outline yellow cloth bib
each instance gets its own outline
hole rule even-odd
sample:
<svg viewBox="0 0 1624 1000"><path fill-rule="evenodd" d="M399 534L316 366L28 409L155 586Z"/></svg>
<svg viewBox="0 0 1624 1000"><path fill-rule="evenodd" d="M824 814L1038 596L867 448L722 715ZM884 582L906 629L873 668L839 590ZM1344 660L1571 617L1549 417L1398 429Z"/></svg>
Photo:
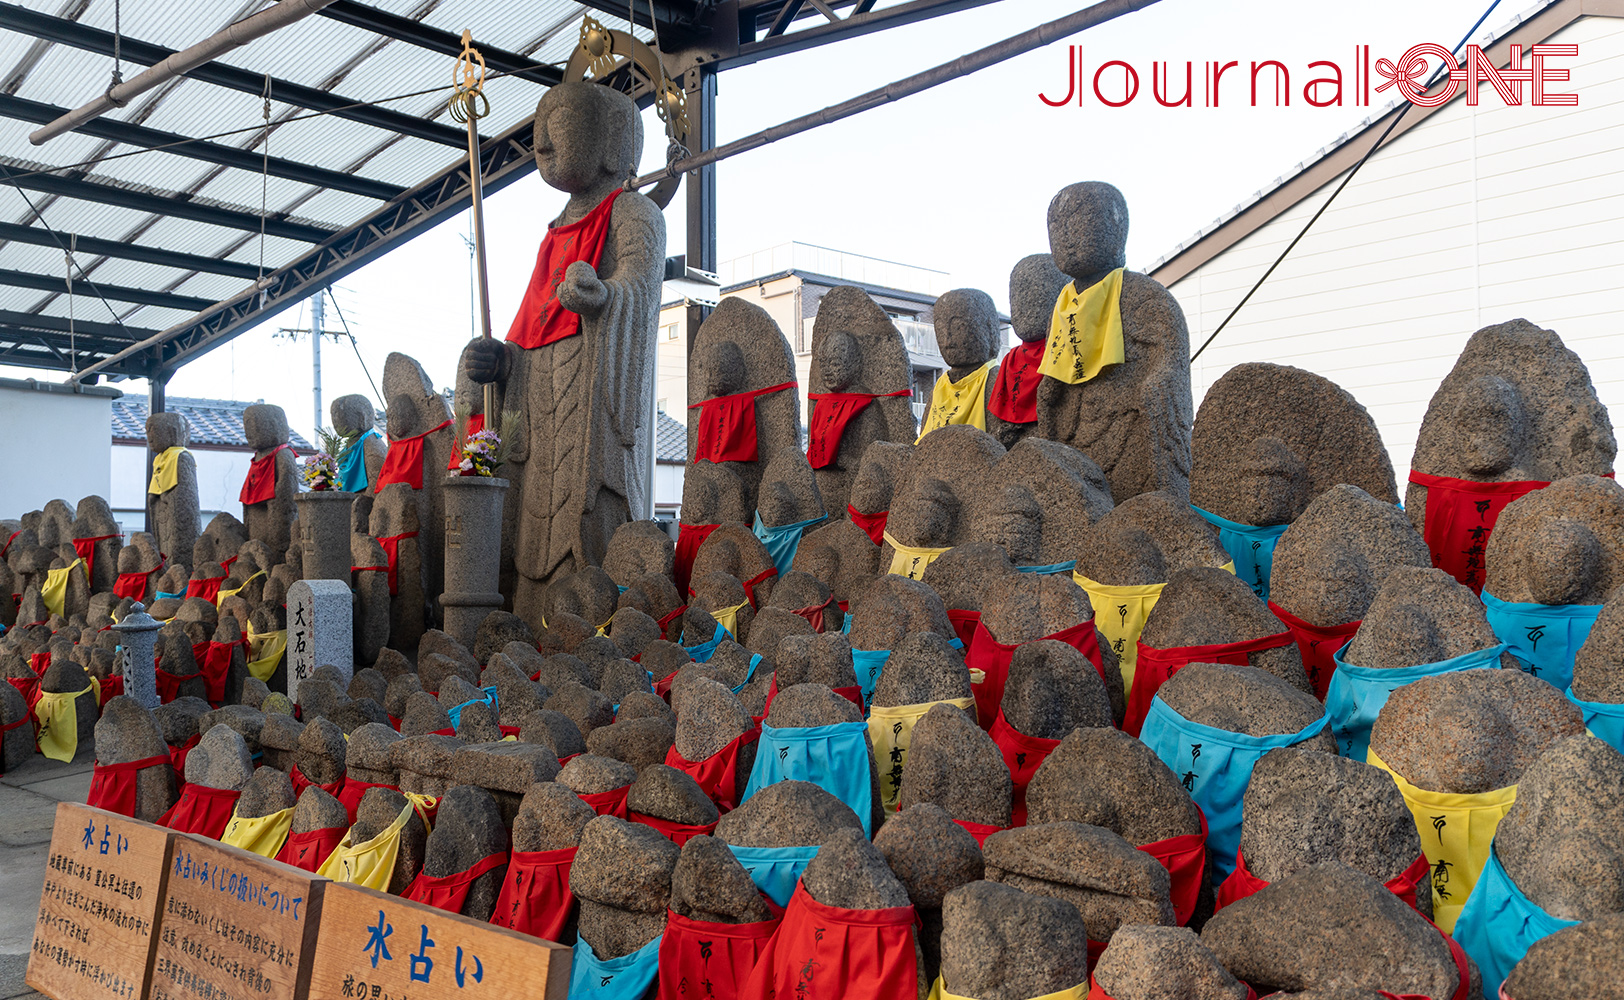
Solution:
<svg viewBox="0 0 1624 1000"><path fill-rule="evenodd" d="M76 699L87 694L99 702L99 681L91 676L89 687L78 692L66 693L42 692L33 712L39 724L38 745L41 753L49 758L70 763L76 754L78 737Z"/></svg>
<svg viewBox="0 0 1624 1000"><path fill-rule="evenodd" d="M945 371L935 384L917 443L933 430L955 424L965 424L985 430L985 391L989 373L994 363L990 361L957 383L952 382Z"/></svg>
<svg viewBox="0 0 1624 1000"><path fill-rule="evenodd" d="M263 817L243 817L235 811L220 839L222 843L243 849L267 858L274 858L281 849L290 831L294 807L287 808Z"/></svg>
<svg viewBox="0 0 1624 1000"><path fill-rule="evenodd" d="M884 810L888 814L895 811L900 792L902 776L914 726L936 703L953 705L973 714L975 703L973 697L900 706L871 706L868 727L875 758L879 765L881 797Z"/></svg>
<svg viewBox="0 0 1624 1000"><path fill-rule="evenodd" d="M1516 801L1516 784L1484 793L1464 794L1434 792L1413 785L1392 770L1371 748L1366 761L1390 773L1415 819L1425 854L1432 866L1434 921L1445 933L1452 933L1456 921L1489 858L1494 834L1502 817Z"/></svg>
<svg viewBox="0 0 1624 1000"><path fill-rule="evenodd" d="M1031 998L1031 1000L1083 1000L1089 994L1089 984L1087 980L1074 987L1038 997ZM949 992L945 988L943 977L939 974L933 984L927 1000L972 1000Z"/></svg>
<svg viewBox="0 0 1624 1000"><path fill-rule="evenodd" d="M178 482L178 459L187 449L178 446L166 449L153 457L153 470L148 489L149 494L163 494L174 488Z"/></svg>
<svg viewBox="0 0 1624 1000"><path fill-rule="evenodd" d="M247 583L258 577L265 575L265 571L261 570L256 572L246 579L236 588L228 590L223 589L217 592L216 603L217 607L221 606L226 598L237 594L245 587Z"/></svg>
<svg viewBox="0 0 1624 1000"><path fill-rule="evenodd" d="M1118 655L1125 696L1131 692L1136 666L1138 640L1148 615L1159 599L1165 583L1136 586L1113 586L1101 584L1073 571L1073 580L1086 592L1093 607L1095 624Z"/></svg>
<svg viewBox="0 0 1624 1000"><path fill-rule="evenodd" d="M946 551L949 547L936 548L904 546L899 542L886 530L882 536L884 541L893 547L894 555L887 572L891 574L902 575L915 580L920 580L926 568Z"/></svg>
<svg viewBox="0 0 1624 1000"><path fill-rule="evenodd" d="M403 792L405 796L409 801L424 823L426 831L432 831L433 826L431 815L438 805L438 798L413 792Z"/></svg>
<svg viewBox="0 0 1624 1000"><path fill-rule="evenodd" d="M268 683L282 660L287 644L287 630L283 629L261 635L250 631L248 635L250 658L246 665L252 677Z"/></svg>
<svg viewBox="0 0 1624 1000"><path fill-rule="evenodd" d="M345 834L339 844L320 867L317 874L332 880L356 884L382 892L387 892L398 854L401 836L415 806L409 804L391 825L370 840L358 845L352 845L353 829Z"/></svg>
<svg viewBox="0 0 1624 1000"><path fill-rule="evenodd" d="M717 622L729 633L730 637L736 637L738 633L737 622L737 615L742 608L748 606L749 602L747 601L738 605L720 609L712 613Z"/></svg>
<svg viewBox="0 0 1624 1000"><path fill-rule="evenodd" d="M48 612L54 615L64 615L65 597L69 577L74 568L83 564L84 560L80 557L64 569L48 569L45 582L41 588L41 595Z"/></svg>
<svg viewBox="0 0 1624 1000"><path fill-rule="evenodd" d="M1119 268L1080 293L1075 290L1075 282L1069 283L1063 288L1054 306L1046 348L1038 370L1041 374L1072 384L1083 383L1095 377L1106 365L1122 363L1125 359L1120 304L1124 270Z"/></svg>

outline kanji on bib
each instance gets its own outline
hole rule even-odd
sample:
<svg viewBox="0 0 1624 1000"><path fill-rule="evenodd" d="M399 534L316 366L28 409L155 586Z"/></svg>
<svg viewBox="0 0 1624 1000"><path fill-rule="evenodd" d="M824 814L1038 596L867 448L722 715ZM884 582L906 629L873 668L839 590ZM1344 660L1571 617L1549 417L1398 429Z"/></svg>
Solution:
<svg viewBox="0 0 1624 1000"><path fill-rule="evenodd" d="M934 561L947 551L949 547L931 547L909 546L901 544L887 531L882 533L883 541L894 549L893 559L886 570L890 574L901 575L914 580L921 580L924 572Z"/></svg>
<svg viewBox="0 0 1624 1000"><path fill-rule="evenodd" d="M1019 424L1033 423L1037 420L1036 403L1037 389L1042 377L1039 370L1047 345L1046 338L1034 341L1023 342L1010 349L999 362L999 370L986 404L987 412L1004 421Z"/></svg>
<svg viewBox="0 0 1624 1000"><path fill-rule="evenodd" d="M680 754L675 745L668 749L664 764L687 773L717 806L720 812L727 813L743 800L742 794L749 779L749 775L740 776L738 767L741 749L759 739L759 727L739 735L721 750L700 762L690 762Z"/></svg>
<svg viewBox="0 0 1624 1000"><path fill-rule="evenodd" d="M1131 695L1137 671L1138 639L1148 615L1158 601L1166 582L1144 585L1108 585L1099 583L1074 571L1071 578L1087 593L1094 612L1095 625L1117 655L1126 697Z"/></svg>
<svg viewBox="0 0 1624 1000"><path fill-rule="evenodd" d="M673 577L680 597L688 595L690 591L691 574L694 561L702 544L719 525L715 524L693 525L679 521L679 535L675 550Z"/></svg>
<svg viewBox="0 0 1624 1000"><path fill-rule="evenodd" d="M1393 669L1367 668L1348 663L1344 658L1345 648L1335 654L1336 666L1325 699L1327 713L1340 755L1366 762L1372 726L1394 690L1424 678L1465 670L1498 667L1500 655L1507 649L1502 643L1438 662Z"/></svg>
<svg viewBox="0 0 1624 1000"><path fill-rule="evenodd" d="M852 653L854 670L861 694L860 709L865 708L877 685L877 681L888 661L892 650L861 650L853 648Z"/></svg>
<svg viewBox="0 0 1624 1000"><path fill-rule="evenodd" d="M218 840L225 830L232 817L241 792L236 790L210 788L196 783L188 783L181 792L178 801L157 821L157 825L167 827L179 833L192 833Z"/></svg>
<svg viewBox="0 0 1624 1000"><path fill-rule="evenodd" d="M33 706L32 713L37 722L37 743L40 753L49 758L64 762L71 762L77 751L79 743L77 701L87 696L99 705L99 681L92 675L86 688L76 692L61 693L41 691Z"/></svg>
<svg viewBox="0 0 1624 1000"><path fill-rule="evenodd" d="M787 525L772 527L765 525L758 510L755 516L752 530L756 537L761 540L772 559L779 576L789 571L805 531L827 519L828 514L820 514L816 517Z"/></svg>
<svg viewBox="0 0 1624 1000"><path fill-rule="evenodd" d="M402 895L402 898L425 904L455 914L460 913L465 904L473 882L483 875L506 865L510 857L505 850L480 859L466 871L440 876L429 876L421 871Z"/></svg>
<svg viewBox="0 0 1624 1000"><path fill-rule="evenodd" d="M807 865L818 852L820 845L777 847L749 847L729 844L728 847L760 891L781 908L788 904Z"/></svg>
<svg viewBox="0 0 1624 1000"><path fill-rule="evenodd" d="M1269 600L1266 607L1288 628L1297 644L1306 674L1317 698L1324 703L1331 682L1340 662L1334 657L1351 639L1361 625L1360 621L1332 626L1318 626L1299 618Z"/></svg>
<svg viewBox="0 0 1624 1000"><path fill-rule="evenodd" d="M580 317L563 306L557 298L557 291L571 263L585 262L596 270L600 263L615 200L623 190L617 187L579 221L561 226L550 225L539 248L535 267L517 313L505 339L526 350L540 347L580 334Z"/></svg>
<svg viewBox="0 0 1624 1000"><path fill-rule="evenodd" d="M882 810L888 813L896 811L912 730L919 720L936 704L948 704L973 713L975 706L973 697L899 706L871 706L867 723L869 736L880 774L880 787Z"/></svg>
<svg viewBox="0 0 1624 1000"><path fill-rule="evenodd" d="M756 399L760 396L795 389L797 383L793 380L775 386L711 398L688 406L689 411L698 409L695 459L717 463L730 462L756 462L759 456L756 417Z"/></svg>
<svg viewBox="0 0 1624 1000"><path fill-rule="evenodd" d="M1564 690L1571 685L1574 658L1588 636L1603 606L1599 604L1559 605L1503 601L1484 590L1481 595L1489 625L1511 653L1526 663L1525 672Z"/></svg>
<svg viewBox="0 0 1624 1000"><path fill-rule="evenodd" d="M780 924L779 916L760 922L739 924L699 921L668 910L667 923L659 951L659 1000L689 1000L700 997L717 1000L752 1000L744 991L745 983Z"/></svg>
<svg viewBox="0 0 1624 1000"><path fill-rule="evenodd" d="M1485 554L1489 539L1503 509L1516 499L1550 484L1544 481L1479 482L1423 473L1412 469L1408 481L1427 489L1422 535L1431 553L1433 564L1476 592L1480 591L1485 581Z"/></svg>
<svg viewBox="0 0 1624 1000"><path fill-rule="evenodd" d="M448 419L422 433L407 437L390 439L390 445L378 477L377 490L381 491L385 486L404 482L416 491L422 489L424 472L424 454L425 440L428 436L448 427L452 422Z"/></svg>
<svg viewBox="0 0 1624 1000"><path fill-rule="evenodd" d="M170 758L168 753L140 760L108 765L97 762L94 767L92 780L85 804L125 816L134 817L137 803L137 788L138 772L144 768L170 765Z"/></svg>
<svg viewBox="0 0 1624 1000"><path fill-rule="evenodd" d="M1139 641L1134 686L1128 697L1122 730L1138 737L1157 692L1163 684L1186 665L1193 662L1247 665L1250 653L1286 646L1293 641L1292 633L1288 630L1276 634L1239 642L1158 649Z"/></svg>
<svg viewBox="0 0 1624 1000"><path fill-rule="evenodd" d="M1528 898L1504 870L1491 846L1487 861L1455 924L1453 934L1481 971L1484 996L1497 996L1504 980L1533 944L1556 932L1580 922L1552 916Z"/></svg>
<svg viewBox="0 0 1624 1000"><path fill-rule="evenodd" d="M745 996L767 1000L893 1000L917 996L919 987L914 928L918 916L912 906L865 910L838 908L816 902L802 885L797 885L780 925L760 957L748 981Z"/></svg>
<svg viewBox="0 0 1624 1000"><path fill-rule="evenodd" d="M289 832L275 860L315 874L327 859L338 847L348 831L346 827L336 826L297 833Z"/></svg>
<svg viewBox="0 0 1624 1000"><path fill-rule="evenodd" d="M1243 852L1237 849L1235 869L1217 889L1216 909L1221 909L1257 892L1271 884L1250 871L1245 862ZM1383 884L1387 888L1412 908L1416 908L1416 887L1429 885L1431 866L1423 853L1401 873Z"/></svg>
<svg viewBox="0 0 1624 1000"><path fill-rule="evenodd" d="M318 869L320 875L331 880L359 885L387 893L398 855L403 830L414 813L416 807L409 802L389 826L369 840L357 844L353 842L353 827L344 834L340 842Z"/></svg>
<svg viewBox="0 0 1624 1000"><path fill-rule="evenodd" d="M1013 781L1011 827L1025 826L1027 817L1026 790L1037 769L1059 744L1061 740L1027 736L1008 722L1000 705L993 723L988 732L993 741L999 748Z"/></svg>
<svg viewBox="0 0 1624 1000"><path fill-rule="evenodd" d="M246 505L264 502L273 499L276 494L276 456L282 451L292 447L287 443L283 443L274 448L263 456L252 460L239 495L240 502Z"/></svg>
<svg viewBox="0 0 1624 1000"><path fill-rule="evenodd" d="M1156 696L1146 718L1140 738L1183 782L1208 823L1207 843L1218 871L1226 877L1233 869L1241 835L1242 801L1256 763L1268 750L1302 744L1318 735L1328 723L1323 716L1295 733L1255 737L1188 721Z"/></svg>
<svg viewBox="0 0 1624 1000"><path fill-rule="evenodd" d="M934 430L953 425L968 425L986 431L985 412L985 400L988 377L995 362L990 360L957 382L951 381L949 372L944 371L934 385L916 444Z"/></svg>
<svg viewBox="0 0 1624 1000"><path fill-rule="evenodd" d="M559 942L571 920L577 903L569 887L569 875L578 847L569 847L554 850L531 852L514 851L490 919L490 923L551 941Z"/></svg>
<svg viewBox="0 0 1624 1000"><path fill-rule="evenodd" d="M1431 884L1433 896L1433 920L1446 933L1452 933L1457 919L1490 856L1493 836L1500 820L1515 802L1517 786L1513 785L1479 794L1440 793L1417 787L1389 768L1373 749L1368 752L1367 762L1389 772L1415 818L1423 849L1431 865Z"/></svg>
<svg viewBox="0 0 1624 1000"><path fill-rule="evenodd" d="M859 512L853 505L848 504L848 515L851 522L864 531L876 545L882 544L890 510L869 513Z"/></svg>
<svg viewBox="0 0 1624 1000"><path fill-rule="evenodd" d="M149 481L148 493L154 495L162 495L175 487L178 483L178 457L188 449L176 446L162 450L153 456L152 476ZM0 557L5 553L0 547Z"/></svg>
<svg viewBox="0 0 1624 1000"><path fill-rule="evenodd" d="M1122 363L1125 357L1120 301L1125 269L1119 267L1088 288L1078 291L1075 280L1064 286L1056 300L1039 373L1070 384L1079 384L1092 379L1108 365Z"/></svg>
<svg viewBox="0 0 1624 1000"><path fill-rule="evenodd" d="M1235 575L1253 589L1254 593L1266 602L1269 598L1269 583L1275 546L1289 525L1254 526L1232 521L1191 504L1191 509L1209 523L1217 532L1220 543L1231 558Z"/></svg>
<svg viewBox="0 0 1624 1000"><path fill-rule="evenodd" d="M1624 704L1596 702L1580 700L1574 695L1571 686L1564 691L1569 700L1581 710L1585 724L1590 734L1607 743L1615 749L1624 752Z"/></svg>
<svg viewBox="0 0 1624 1000"><path fill-rule="evenodd" d="M785 780L806 781L817 785L850 807L861 822L866 836L872 836L872 789L870 783L868 730L866 722L859 721L818 726L777 728L763 724L751 776L743 794L745 802L764 788Z"/></svg>
<svg viewBox="0 0 1624 1000"><path fill-rule="evenodd" d="M1001 705L1008 674L1009 664L1019 644L998 643L984 623L978 623L966 655L966 664L973 674L980 670L984 680L972 684L978 723L984 729L990 729ZM1094 666L1104 680L1102 655L1098 647L1095 631L1095 619L1091 618L1068 628L1040 638L1062 642L1080 651Z"/></svg>
<svg viewBox="0 0 1624 1000"><path fill-rule="evenodd" d="M845 392L809 393L808 398L812 406L809 429L808 463L814 470L828 467L836 460L846 427L864 409L877 398L912 396L911 388L889 393L855 393Z"/></svg>
<svg viewBox="0 0 1624 1000"><path fill-rule="evenodd" d="M657 937L636 951L616 959L600 959L585 939L577 939L573 949L568 1000L640 1000L654 983L659 970L659 956L662 938Z"/></svg>
<svg viewBox="0 0 1624 1000"><path fill-rule="evenodd" d="M291 827L294 808L290 807L261 817L246 817L234 811L220 839L222 843L245 850L267 858L275 858L283 847Z"/></svg>

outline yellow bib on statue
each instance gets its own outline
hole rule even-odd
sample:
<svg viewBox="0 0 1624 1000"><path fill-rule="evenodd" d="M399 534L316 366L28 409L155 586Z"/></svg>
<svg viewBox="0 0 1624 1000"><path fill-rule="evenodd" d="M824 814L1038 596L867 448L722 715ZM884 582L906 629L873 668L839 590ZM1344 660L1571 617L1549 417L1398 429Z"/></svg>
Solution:
<svg viewBox="0 0 1624 1000"><path fill-rule="evenodd" d="M1514 803L1518 786L1514 785L1478 794L1440 793L1414 786L1384 763L1372 748L1367 755L1368 763L1390 773L1414 817L1425 854L1431 864L1434 922L1446 933L1452 933L1456 922L1489 857L1497 824Z"/></svg>
<svg viewBox="0 0 1624 1000"><path fill-rule="evenodd" d="M257 577L266 575L264 570L259 570L243 581L243 583L234 589L227 590L223 589L217 592L216 601L217 607L221 605L226 598L238 594L247 584Z"/></svg>
<svg viewBox="0 0 1624 1000"><path fill-rule="evenodd" d="M894 549L894 555L887 572L896 575L902 575L915 580L920 580L925 569L940 556L947 551L949 547L934 548L905 546L899 542L886 530L882 535L884 541Z"/></svg>
<svg viewBox="0 0 1624 1000"><path fill-rule="evenodd" d="M712 612L713 617L726 630L730 637L736 638L738 634L737 618L739 611L750 605L748 601L739 605L723 608Z"/></svg>
<svg viewBox="0 0 1624 1000"><path fill-rule="evenodd" d="M957 383L952 382L945 371L935 384L917 443L933 430L956 424L969 425L985 430L985 388L994 362L990 361Z"/></svg>
<svg viewBox="0 0 1624 1000"><path fill-rule="evenodd" d="M40 752L49 758L65 762L71 762L77 751L78 734L76 704L78 698L87 694L99 702L99 681L91 676L89 687L78 692L64 693L41 692L33 713L38 723L38 744Z"/></svg>
<svg viewBox="0 0 1624 1000"><path fill-rule="evenodd" d="M353 826L319 869L317 874L332 880L359 885L382 892L387 892L398 855L402 832L416 807L409 803L391 825L371 839L358 845L352 845Z"/></svg>
<svg viewBox="0 0 1624 1000"><path fill-rule="evenodd" d="M911 732L918 721L936 704L950 704L973 714L975 703L973 697L900 706L871 706L868 722L869 734L880 773L880 789L884 811L889 814L896 810L904 767L911 740Z"/></svg>
<svg viewBox="0 0 1624 1000"><path fill-rule="evenodd" d="M1082 1000L1089 995L1089 982L1086 980L1074 987L1032 998L1029 1000ZM946 991L943 977L939 974L933 984L927 1000L972 1000Z"/></svg>
<svg viewBox="0 0 1624 1000"><path fill-rule="evenodd" d="M250 631L248 635L250 658L246 665L251 675L257 679L268 683L280 664L287 646L287 630L283 629L261 635Z"/></svg>
<svg viewBox="0 0 1624 1000"><path fill-rule="evenodd" d="M83 564L84 560L79 558L65 568L48 570L45 581L41 588L41 596L48 612L53 615L65 615L65 596L69 577L74 568Z"/></svg>
<svg viewBox="0 0 1624 1000"><path fill-rule="evenodd" d="M243 849L267 858L274 858L281 849L290 831L294 807L289 808L261 817L243 817L235 811L220 839L222 843Z"/></svg>
<svg viewBox="0 0 1624 1000"><path fill-rule="evenodd" d="M1125 697L1131 692L1136 666L1138 639L1148 616L1160 597L1165 583L1134 586L1113 586L1101 584L1073 571L1073 580L1086 592L1093 607L1095 624L1118 656Z"/></svg>
<svg viewBox="0 0 1624 1000"><path fill-rule="evenodd" d="M187 449L178 446L168 448L153 457L153 470L148 489L149 494L161 495L174 488L178 482L178 459Z"/></svg>
<svg viewBox="0 0 1624 1000"><path fill-rule="evenodd" d="M433 825L432 816L437 809L438 797L412 792L403 792L403 793L422 820L426 831L432 831Z"/></svg>
<svg viewBox="0 0 1624 1000"><path fill-rule="evenodd" d="M1054 306L1047 343L1039 370L1040 374L1071 384L1083 383L1093 378L1107 365L1121 363L1125 360L1120 302L1125 269L1117 268L1100 281L1079 293L1075 289L1075 282L1069 283L1063 288Z"/></svg>

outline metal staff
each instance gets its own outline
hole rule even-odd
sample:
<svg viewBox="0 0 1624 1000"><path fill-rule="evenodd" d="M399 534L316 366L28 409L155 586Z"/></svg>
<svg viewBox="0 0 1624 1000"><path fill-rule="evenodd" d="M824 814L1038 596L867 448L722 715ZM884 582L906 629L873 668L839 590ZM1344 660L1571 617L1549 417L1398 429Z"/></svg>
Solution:
<svg viewBox="0 0 1624 1000"><path fill-rule="evenodd" d="M467 124L470 185L481 334L486 340L492 338L483 219L482 171L477 120L489 115L490 107L482 89L487 69L482 54L472 46L471 29L462 31L462 49L453 71L454 90L447 106L452 119ZM483 409L486 428L495 431L499 426L494 404L494 384L487 383L483 388Z"/></svg>

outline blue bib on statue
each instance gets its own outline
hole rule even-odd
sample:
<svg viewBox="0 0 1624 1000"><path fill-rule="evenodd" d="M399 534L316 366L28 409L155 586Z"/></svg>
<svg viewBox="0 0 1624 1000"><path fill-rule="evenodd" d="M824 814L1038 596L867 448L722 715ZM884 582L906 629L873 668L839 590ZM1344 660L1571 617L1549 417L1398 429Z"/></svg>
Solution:
<svg viewBox="0 0 1624 1000"><path fill-rule="evenodd" d="M1501 984L1532 945L1543 938L1579 922L1552 917L1527 898L1506 873L1491 847L1488 859L1454 926L1453 936L1481 970L1484 997L1498 997Z"/></svg>
<svg viewBox="0 0 1624 1000"><path fill-rule="evenodd" d="M843 634L849 634L854 616L852 612L844 612L843 622L841 630Z"/></svg>
<svg viewBox="0 0 1624 1000"><path fill-rule="evenodd" d="M762 789L783 780L798 780L816 784L850 807L860 820L866 836L872 836L872 786L870 780L868 723L858 721L813 727L776 728L763 723L752 771L741 801L747 801Z"/></svg>
<svg viewBox="0 0 1624 1000"><path fill-rule="evenodd" d="M1216 529L1222 546L1233 560L1235 575L1251 587L1260 599L1268 600L1273 554L1276 544L1289 525L1255 526L1234 522L1191 505L1192 509Z"/></svg>
<svg viewBox="0 0 1624 1000"><path fill-rule="evenodd" d="M1583 701L1575 697L1570 686L1565 692L1569 700L1582 710L1585 724L1591 734L1607 743L1615 749L1624 752L1624 704L1606 703Z"/></svg>
<svg viewBox="0 0 1624 1000"><path fill-rule="evenodd" d="M747 847L728 844L730 850L760 890L782 908L787 905L806 866L819 850L819 845L783 847Z"/></svg>
<svg viewBox="0 0 1624 1000"><path fill-rule="evenodd" d="M380 436L375 428L370 428L337 457L340 490L351 492L365 492L369 485L365 461L364 443L367 438Z"/></svg>
<svg viewBox="0 0 1624 1000"><path fill-rule="evenodd" d="M629 955L608 960L598 958L589 944L579 938L574 946L568 995L569 1000L639 1000L654 982L658 969L659 950L663 934Z"/></svg>
<svg viewBox="0 0 1624 1000"><path fill-rule="evenodd" d="M1317 735L1326 725L1325 717L1315 721L1296 733L1255 737L1206 726L1184 719L1158 696L1153 698L1139 737L1174 773L1206 816L1208 826L1207 847L1223 878L1233 872L1241 833L1242 800L1256 762L1269 750L1301 744Z"/></svg>
<svg viewBox="0 0 1624 1000"><path fill-rule="evenodd" d="M1343 657L1346 645L1333 655L1336 666L1327 690L1325 706L1339 754L1355 760L1366 761L1372 727L1392 692L1405 685L1424 678L1463 670L1498 667L1500 654L1507 649L1503 643L1491 647L1437 662L1396 669L1365 668L1347 663Z"/></svg>
<svg viewBox="0 0 1624 1000"><path fill-rule="evenodd" d="M485 696L481 698L475 698L448 709L447 713L454 729L460 725L460 719L463 709L474 704L489 704L494 714L497 710L497 688L493 686L481 689Z"/></svg>
<svg viewBox="0 0 1624 1000"><path fill-rule="evenodd" d="M718 621L712 638L704 643L697 646L683 648L694 662L703 663L708 661L715 653L722 640L729 637L728 631Z"/></svg>
<svg viewBox="0 0 1624 1000"><path fill-rule="evenodd" d="M1507 602L1494 597L1485 589L1481 595L1489 622L1497 637L1506 644L1511 653L1526 663L1525 671L1563 690L1571 685L1574 657L1587 637L1603 605L1553 605Z"/></svg>
<svg viewBox="0 0 1624 1000"><path fill-rule="evenodd" d="M764 659L761 654L753 654L748 667L745 680L740 684L731 689L734 694L738 695L746 686L752 682L758 666Z"/></svg>
<svg viewBox="0 0 1624 1000"><path fill-rule="evenodd" d="M778 572L780 578L790 570L801 539L805 530L827 519L827 513L815 518L779 527L765 527L758 511L754 518L753 532L767 549Z"/></svg>
<svg viewBox="0 0 1624 1000"><path fill-rule="evenodd" d="M1043 575L1060 574L1070 574L1075 568L1075 559L1066 561L1067 562L1045 565L1016 566L1015 569L1019 572Z"/></svg>
<svg viewBox="0 0 1624 1000"><path fill-rule="evenodd" d="M871 701L878 680L891 654L891 650L864 650L852 649L854 671L860 688L865 706Z"/></svg>

